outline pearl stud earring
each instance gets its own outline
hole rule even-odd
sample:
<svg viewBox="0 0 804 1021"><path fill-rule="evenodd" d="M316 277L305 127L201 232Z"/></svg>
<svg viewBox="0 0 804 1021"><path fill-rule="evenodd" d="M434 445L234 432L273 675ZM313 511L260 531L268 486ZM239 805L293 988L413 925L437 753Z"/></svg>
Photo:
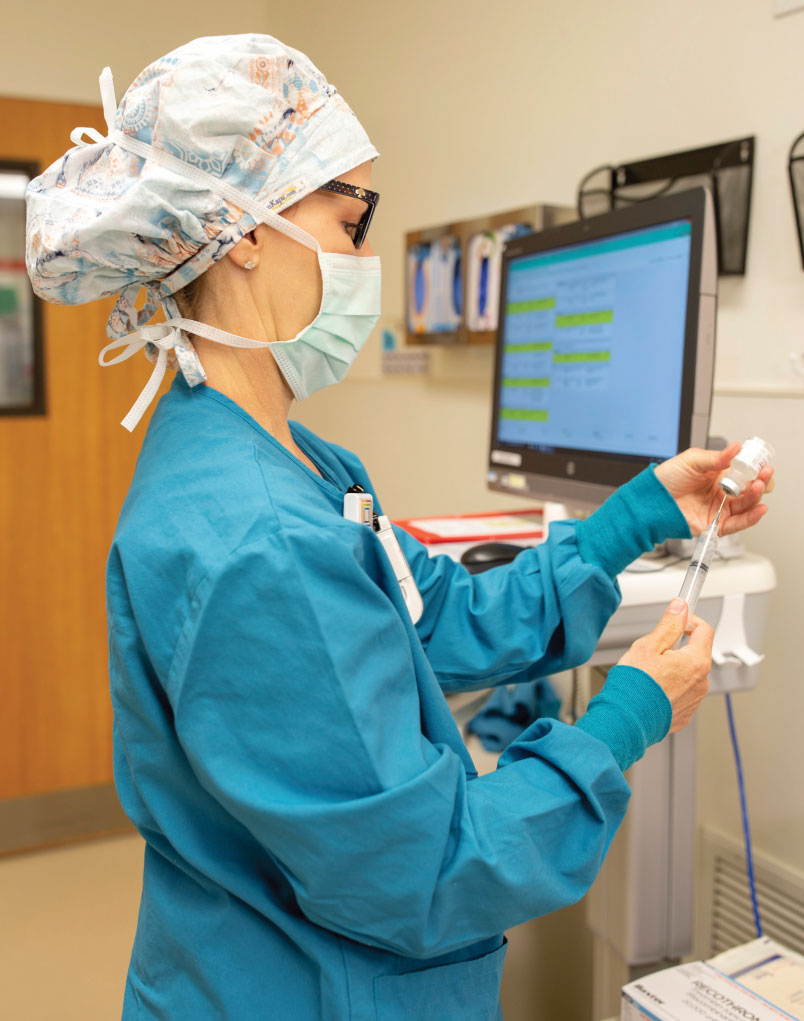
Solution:
<svg viewBox="0 0 804 1021"><path fill-rule="evenodd" d="M256 262L252 260L248 260L245 264L245 269L250 270L254 269L255 268L257 264Z"/></svg>

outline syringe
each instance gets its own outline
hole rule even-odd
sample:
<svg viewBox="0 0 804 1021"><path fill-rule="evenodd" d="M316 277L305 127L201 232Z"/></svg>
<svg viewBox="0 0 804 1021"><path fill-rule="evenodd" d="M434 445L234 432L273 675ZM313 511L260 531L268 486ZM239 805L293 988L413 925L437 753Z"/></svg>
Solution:
<svg viewBox="0 0 804 1021"><path fill-rule="evenodd" d="M705 532L701 533L692 555L679 595L688 605L688 619L692 617L710 565L717 549L718 527L721 512L727 498L725 495L723 500L712 522Z"/></svg>

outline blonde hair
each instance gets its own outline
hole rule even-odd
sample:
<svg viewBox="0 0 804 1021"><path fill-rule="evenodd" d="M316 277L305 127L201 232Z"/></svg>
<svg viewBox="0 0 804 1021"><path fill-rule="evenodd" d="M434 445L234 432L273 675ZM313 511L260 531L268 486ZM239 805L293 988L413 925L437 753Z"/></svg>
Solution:
<svg viewBox="0 0 804 1021"><path fill-rule="evenodd" d="M199 321L199 312L202 302L205 285L204 280L205 274L203 273L175 292L173 296L178 304L179 310L183 318Z"/></svg>

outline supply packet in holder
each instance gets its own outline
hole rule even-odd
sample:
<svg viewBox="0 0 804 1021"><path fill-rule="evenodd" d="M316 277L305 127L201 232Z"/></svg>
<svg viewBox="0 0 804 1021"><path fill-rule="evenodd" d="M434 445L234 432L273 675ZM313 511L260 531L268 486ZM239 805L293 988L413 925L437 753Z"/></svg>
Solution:
<svg viewBox="0 0 804 1021"><path fill-rule="evenodd" d="M804 1021L804 958L770 939L762 938L732 949L706 962L699 961L681 965L646 976L623 987L621 1021L745 1021Z"/></svg>

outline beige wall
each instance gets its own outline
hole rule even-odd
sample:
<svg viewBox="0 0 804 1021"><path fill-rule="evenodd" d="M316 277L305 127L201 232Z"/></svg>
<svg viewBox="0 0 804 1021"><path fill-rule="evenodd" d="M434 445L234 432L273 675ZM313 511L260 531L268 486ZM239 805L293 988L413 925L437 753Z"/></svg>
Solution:
<svg viewBox="0 0 804 1021"><path fill-rule="evenodd" d="M383 258L386 323L402 323L403 235L406 230L541 200L571 205L580 176L599 163L649 156L755 133L757 145L747 276L721 280L713 432L739 439L757 432L776 445L779 479L771 516L749 539L751 548L774 559L779 577L760 688L735 700L757 845L800 867L804 858L804 745L797 736L804 709L800 629L804 544L799 522L804 493L799 448L804 435L804 381L790 369L789 352L804 351L804 285L786 176L786 150L804 126L803 13L774 19L770 2L734 4L731 0L678 0L673 6L637 0L545 2L465 0L459 5L412 0L404 5L363 5L376 13L369 28L343 18L337 8L321 4L314 19L276 12L271 30L312 55L355 108L382 154L373 172L382 200L372 243ZM490 351L443 351L427 379L381 380L375 336L350 379L297 409L301 421L360 452L391 515L452 512L518 505L486 491L483 483L490 410ZM722 701L713 698L700 715L699 816L739 835L739 815Z"/></svg>
<svg viewBox="0 0 804 1021"><path fill-rule="evenodd" d="M111 4L98 0L79 0L68 7L57 0L37 0L36 4L19 3L5 4L2 23L3 59L0 69L0 95L100 104L98 76L107 64L113 72L118 100L131 81L147 64L195 37L267 30L271 5L263 0L242 0L228 5L217 0L185 0L169 3L158 0L139 0L134 4ZM71 145L66 137L65 150Z"/></svg>
<svg viewBox="0 0 804 1021"><path fill-rule="evenodd" d="M98 102L97 74L110 63L119 93L147 62L195 35L267 30L308 52L357 110L382 153L374 180L383 197L372 239L384 263L386 324L402 322L402 235L409 229L540 200L571 204L580 175L600 162L640 157L755 133L758 143L747 278L722 283L714 431L737 437L757 431L778 448L779 483L770 519L751 538L751 547L775 559L779 581L761 687L736 699L757 845L802 867L804 808L800 792L804 750L799 734L804 698L798 638L804 551L798 526L804 492L798 447L804 432L804 401L781 393L804 393L804 385L787 367L790 350L804 350L804 290L785 175L786 147L803 126L804 14L773 20L770 1L678 0L672 5L641 0L536 2L524 0L333 4L312 0L301 7L246 0L231 12L211 0L175 5L147 1L116 10L95 0L70 7L49 1L11 6L4 17L0 94ZM359 451L373 474L379 495L391 515L460 511L518 504L486 492L483 485L489 413L490 351L444 352L426 379L381 380L375 339L344 385L316 396L297 415L320 432ZM0 864L0 883L12 891L23 866L27 887L52 897L53 914L37 914L41 931L74 932L62 923L73 909L51 885L58 855L82 856L90 871L104 867L137 894L140 862L136 841L100 864L89 847ZM700 713L700 816L739 834L739 818L722 704L714 699ZM125 935L106 973L120 968L103 1009L73 985L74 1017L115 1017L126 962ZM80 917L88 949L105 944L108 922L101 910ZM3 916L9 931L21 931L32 908L28 897L17 897ZM60 947L35 941L43 969ZM82 887L87 900L106 898L104 888ZM90 363L103 340L99 336L84 353ZM133 912L133 900L122 898L120 912Z"/></svg>

